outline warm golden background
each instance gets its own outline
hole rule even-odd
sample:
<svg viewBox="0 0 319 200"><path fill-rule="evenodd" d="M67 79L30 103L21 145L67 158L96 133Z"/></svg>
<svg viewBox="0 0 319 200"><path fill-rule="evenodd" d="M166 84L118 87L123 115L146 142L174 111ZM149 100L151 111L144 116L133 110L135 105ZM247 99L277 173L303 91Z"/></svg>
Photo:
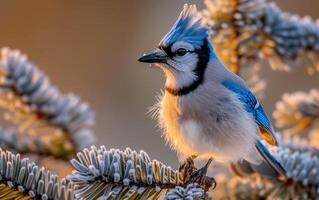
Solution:
<svg viewBox="0 0 319 200"><path fill-rule="evenodd" d="M103 144L108 147L123 148L127 146L136 149L145 149L152 157L177 166L176 154L167 147L162 139L154 121L145 114L148 107L155 103L155 96L163 86L164 80L160 70L150 69L147 65L136 62L137 58L143 53L152 50L175 21L184 3L196 3L199 8L203 7L202 1L166 0L98 0L46 1L34 0L30 1L16 0L12 1L4 0L0 2L0 20L1 24L0 37L0 45L20 49L28 54L30 58L50 76L52 81L64 92L71 91L79 95L92 106L96 113L96 130L99 144ZM319 73L312 77L306 76L306 70L301 67L290 73L274 72L265 66L261 74L267 80L268 84L265 97L262 101L268 113L271 114L275 104L283 92L290 92L298 90L306 90L317 86ZM302 15L309 15L315 18L319 18L319 0L277 0L275 1L283 10Z"/></svg>

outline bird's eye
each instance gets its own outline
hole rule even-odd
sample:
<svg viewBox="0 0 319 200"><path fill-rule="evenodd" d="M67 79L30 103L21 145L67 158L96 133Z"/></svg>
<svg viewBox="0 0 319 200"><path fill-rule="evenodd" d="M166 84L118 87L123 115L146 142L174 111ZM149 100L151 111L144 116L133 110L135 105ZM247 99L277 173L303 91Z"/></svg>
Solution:
<svg viewBox="0 0 319 200"><path fill-rule="evenodd" d="M180 49L177 49L175 53L176 53L177 56L184 56L187 52L187 50L183 48L178 48Z"/></svg>

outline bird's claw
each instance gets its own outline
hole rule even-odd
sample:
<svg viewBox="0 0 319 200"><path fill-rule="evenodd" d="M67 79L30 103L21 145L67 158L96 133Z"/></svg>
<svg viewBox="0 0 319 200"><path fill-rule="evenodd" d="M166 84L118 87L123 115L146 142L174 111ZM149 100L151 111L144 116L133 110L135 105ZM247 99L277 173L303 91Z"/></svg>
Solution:
<svg viewBox="0 0 319 200"><path fill-rule="evenodd" d="M207 192L210 188L215 189L217 185L217 183L214 177L204 176L203 176L200 183L200 186Z"/></svg>
<svg viewBox="0 0 319 200"><path fill-rule="evenodd" d="M190 156L192 157L188 157L181 166L180 165L179 172L183 174L184 179L183 184L185 186L191 183L196 183L198 184L207 191L212 187L214 189L216 186L216 182L214 178L206 176L208 168L211 163L213 159L211 157L208 161L205 165L205 166L199 169L198 169L195 167L193 159L197 158L195 157L197 156Z"/></svg>
<svg viewBox="0 0 319 200"><path fill-rule="evenodd" d="M205 165L205 166L193 172L190 176L189 181L192 182L200 182L203 177L206 176L207 172L207 170L212 161L211 157L206 164Z"/></svg>

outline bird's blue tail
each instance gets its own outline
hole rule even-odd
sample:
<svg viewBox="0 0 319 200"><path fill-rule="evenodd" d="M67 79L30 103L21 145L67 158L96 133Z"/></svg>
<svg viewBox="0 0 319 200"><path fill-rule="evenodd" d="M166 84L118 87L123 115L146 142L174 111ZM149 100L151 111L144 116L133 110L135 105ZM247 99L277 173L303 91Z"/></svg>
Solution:
<svg viewBox="0 0 319 200"><path fill-rule="evenodd" d="M257 165L248 162L248 161L244 160L232 165L231 166L234 172L238 175L243 176L247 174L257 173L263 176L272 177L285 177L286 175L286 171L279 161L275 158L263 144L262 142L258 140L255 145L256 149L260 155L263 159L263 161L261 164Z"/></svg>
<svg viewBox="0 0 319 200"><path fill-rule="evenodd" d="M279 175L286 176L286 171L282 165L281 164L269 151L262 143L259 139L256 143L256 148L257 150L264 159L268 164L270 166L276 171Z"/></svg>

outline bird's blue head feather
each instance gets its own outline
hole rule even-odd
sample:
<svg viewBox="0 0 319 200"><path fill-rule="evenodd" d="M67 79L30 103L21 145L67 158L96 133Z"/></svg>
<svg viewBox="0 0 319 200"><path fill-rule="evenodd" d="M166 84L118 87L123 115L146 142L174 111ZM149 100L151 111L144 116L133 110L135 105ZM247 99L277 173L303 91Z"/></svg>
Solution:
<svg viewBox="0 0 319 200"><path fill-rule="evenodd" d="M207 26L203 21L201 17L200 17L195 5L189 5L185 4L183 9L179 17L171 29L164 37L160 42L160 46L168 46L178 41L183 41L187 42L191 44L196 48L200 48L204 41L208 36L208 32L209 28Z"/></svg>
<svg viewBox="0 0 319 200"><path fill-rule="evenodd" d="M183 10L175 23L169 32L164 37L161 41L157 49L152 53L145 55L139 59L139 61L149 63L160 63L160 65L167 77L165 85L165 90L174 95L185 95L193 91L204 82L204 75L210 61L216 58L212 44L208 37L209 35L209 29L198 12L195 5L189 5L185 4Z"/></svg>

